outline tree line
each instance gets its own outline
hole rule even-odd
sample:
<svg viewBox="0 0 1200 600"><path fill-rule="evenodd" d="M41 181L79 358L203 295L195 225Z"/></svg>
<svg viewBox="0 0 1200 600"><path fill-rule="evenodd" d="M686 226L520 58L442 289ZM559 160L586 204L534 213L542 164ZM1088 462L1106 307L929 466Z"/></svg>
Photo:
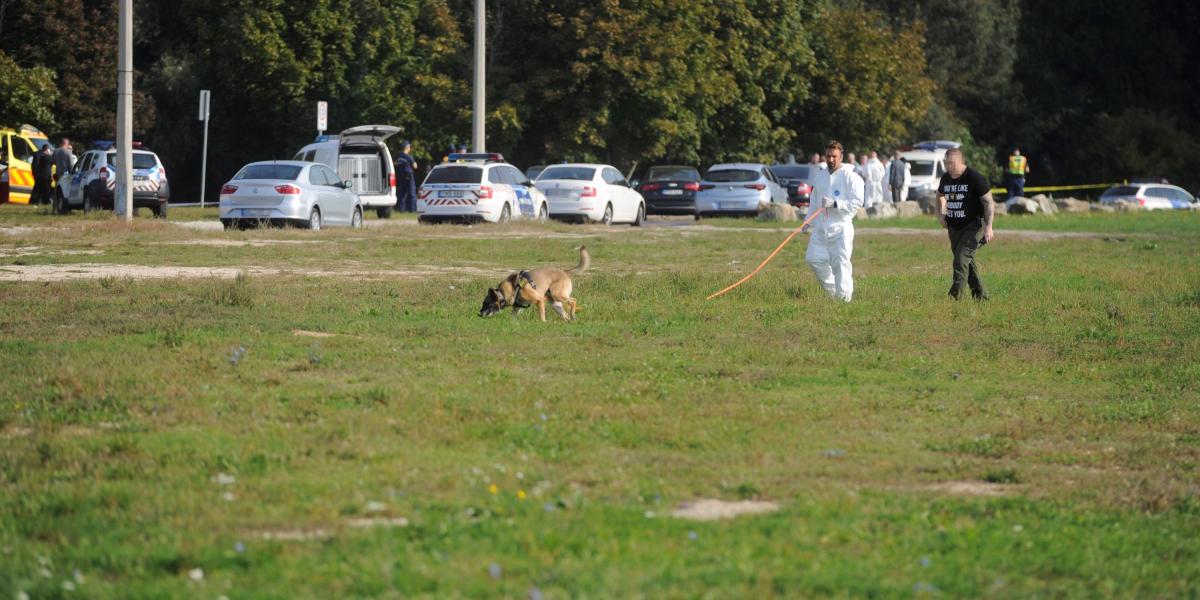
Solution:
<svg viewBox="0 0 1200 600"><path fill-rule="evenodd" d="M488 3L488 147L520 165L563 160L607 161L622 168L668 162L702 165L729 160L774 160L813 153L832 137L854 150L884 150L922 138L958 139L967 143L969 160L994 178L1007 151L1017 144L1033 159L1032 183L1109 181L1138 176L1165 176L1194 188L1200 183L1200 84L1195 73L1200 8L1179 0L1152 3L1068 0L1051 3L1011 0L526 0ZM161 155L179 195L196 194L202 130L196 116L199 89L213 90L209 169L211 190L252 159L287 158L315 136L315 102L327 99L331 132L362 123L403 125L421 163L439 160L450 143L470 141L473 1L467 0L135 0L136 136ZM0 0L0 124L34 123L48 132L87 140L112 138L115 122L116 0Z"/></svg>

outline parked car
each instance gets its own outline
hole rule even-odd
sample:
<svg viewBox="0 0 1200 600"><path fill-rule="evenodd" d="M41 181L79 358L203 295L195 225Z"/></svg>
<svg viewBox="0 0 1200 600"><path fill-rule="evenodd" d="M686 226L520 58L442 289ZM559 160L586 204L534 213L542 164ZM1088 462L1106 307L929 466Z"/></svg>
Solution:
<svg viewBox="0 0 1200 600"><path fill-rule="evenodd" d="M902 152L901 157L910 166L910 180L908 194L908 200L916 201L933 198L942 175L946 172L945 161L946 148L940 148L929 150L914 150Z"/></svg>
<svg viewBox="0 0 1200 600"><path fill-rule="evenodd" d="M402 131L399 127L387 125L364 125L346 129L336 136L323 136L313 143L306 145L295 156L293 160L322 163L336 171L340 180L352 182L351 190L358 195L365 209L374 209L380 218L390 218L397 201L395 169L392 156L386 144L387 140Z"/></svg>
<svg viewBox="0 0 1200 600"><path fill-rule="evenodd" d="M236 228L240 229L267 224L277 226L290 224L316 230L331 224L359 228L363 222L363 208L360 197L352 191L354 182L341 180L337 173L325 164L301 161L265 161L247 164L220 191L219 210L220 219L225 229Z"/></svg>
<svg viewBox="0 0 1200 600"><path fill-rule="evenodd" d="M688 166L653 166L646 172L645 179L637 187L645 202L647 214L668 215L693 215L695 207L695 195L699 189L700 173L696 168Z"/></svg>
<svg viewBox="0 0 1200 600"><path fill-rule="evenodd" d="M696 198L695 218L698 220L704 217L723 215L738 216L758 215L760 205L773 202L786 203L787 199L786 193L769 166L756 163L730 163L713 165L705 175Z"/></svg>
<svg viewBox="0 0 1200 600"><path fill-rule="evenodd" d="M574 163L548 166L534 183L548 198L551 218L564 220L600 222L609 225L616 223L628 223L638 227L644 222L646 211L645 201L639 193L631 188L623 175L611 165Z"/></svg>
<svg viewBox="0 0 1200 600"><path fill-rule="evenodd" d="M5 163L8 169L10 186L8 202L19 204L28 204L34 183L32 168L33 155L49 142L45 135L32 126L24 125L17 129L0 128L0 162Z"/></svg>
<svg viewBox="0 0 1200 600"><path fill-rule="evenodd" d="M116 179L116 152L113 142L95 142L94 148L84 153L76 162L70 171L59 176L53 201L56 213L67 214L74 209L82 209L85 213L98 209L113 210ZM132 195L134 209L142 207L150 208L157 217L166 218L170 191L165 168L156 154L135 142L132 152L133 186Z"/></svg>
<svg viewBox="0 0 1200 600"><path fill-rule="evenodd" d="M777 164L772 167L772 171L778 178L781 185L786 189L788 202L797 208L807 208L809 203L812 190L812 186L808 181L819 171L819 166L808 164Z"/></svg>
<svg viewBox="0 0 1200 600"><path fill-rule="evenodd" d="M447 163L437 165L428 173L417 194L418 222L429 223L448 221L483 221L504 223L514 219L533 219L543 223L549 217L549 208L546 197L514 166L505 162L502 154L451 154Z"/></svg>
<svg viewBox="0 0 1200 600"><path fill-rule="evenodd" d="M546 165L535 165L527 168L524 172L527 180L531 181L535 181L541 173L546 167Z"/></svg>
<svg viewBox="0 0 1200 600"><path fill-rule="evenodd" d="M1134 184L1113 186L1104 192L1100 198L1100 204L1111 205L1121 202L1136 204L1147 210L1193 209L1196 205L1197 199L1184 189L1173 185L1153 183Z"/></svg>

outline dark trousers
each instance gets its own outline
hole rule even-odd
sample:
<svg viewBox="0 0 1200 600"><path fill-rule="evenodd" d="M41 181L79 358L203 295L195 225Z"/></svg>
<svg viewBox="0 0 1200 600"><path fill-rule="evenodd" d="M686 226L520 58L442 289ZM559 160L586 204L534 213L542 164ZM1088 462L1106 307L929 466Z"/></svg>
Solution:
<svg viewBox="0 0 1200 600"><path fill-rule="evenodd" d="M412 180L402 180L398 182L397 191L397 201L396 210L407 213L416 212L416 199L415 182Z"/></svg>
<svg viewBox="0 0 1200 600"><path fill-rule="evenodd" d="M903 184L892 184L890 187L892 195L892 202L901 202L903 199Z"/></svg>
<svg viewBox="0 0 1200 600"><path fill-rule="evenodd" d="M953 256L953 282L948 294L956 300L960 298L965 282L969 287L973 297L977 299L987 299L988 295L979 274L979 270L975 258L976 252L980 246L984 233L982 225L976 224L956 229L952 227L948 228L949 237Z"/></svg>
<svg viewBox="0 0 1200 600"><path fill-rule="evenodd" d="M50 203L51 197L51 179L47 177L45 178L35 178L35 184L32 190L29 204L46 204Z"/></svg>
<svg viewBox="0 0 1200 600"><path fill-rule="evenodd" d="M1025 177L1010 174L1008 177L1008 198L1020 197L1024 197Z"/></svg>

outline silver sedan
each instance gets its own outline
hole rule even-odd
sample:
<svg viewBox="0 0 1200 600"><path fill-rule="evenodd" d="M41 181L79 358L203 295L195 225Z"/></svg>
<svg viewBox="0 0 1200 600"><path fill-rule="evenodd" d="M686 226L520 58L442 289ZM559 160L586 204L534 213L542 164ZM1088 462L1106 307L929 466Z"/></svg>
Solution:
<svg viewBox="0 0 1200 600"><path fill-rule="evenodd" d="M317 231L327 225L338 225L356 228L363 226L363 214L360 197L350 190L351 184L341 180L333 170L323 164L298 161L266 161L247 164L221 189L219 208L220 219L226 229L237 228L241 229L266 224L280 226L292 224Z"/></svg>

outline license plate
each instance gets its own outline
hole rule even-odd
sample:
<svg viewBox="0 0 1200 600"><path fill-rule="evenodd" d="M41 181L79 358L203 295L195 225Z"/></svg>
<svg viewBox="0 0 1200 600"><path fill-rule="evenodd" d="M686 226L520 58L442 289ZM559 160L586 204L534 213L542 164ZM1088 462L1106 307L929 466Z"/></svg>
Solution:
<svg viewBox="0 0 1200 600"><path fill-rule="evenodd" d="M552 189L548 191L547 196L552 197L567 197L571 195L571 190L567 189Z"/></svg>
<svg viewBox="0 0 1200 600"><path fill-rule="evenodd" d="M268 217L271 213L271 209L243 209L243 216L252 217Z"/></svg>
<svg viewBox="0 0 1200 600"><path fill-rule="evenodd" d="M673 189L663 191L663 195L674 196L678 196L683 194L683 190Z"/></svg>
<svg viewBox="0 0 1200 600"><path fill-rule="evenodd" d="M452 190L447 191L440 191L438 196L442 198L461 198L465 195L462 191Z"/></svg>
<svg viewBox="0 0 1200 600"><path fill-rule="evenodd" d="M144 176L136 175L133 178L134 181L144 181L148 180L148 176Z"/></svg>
<svg viewBox="0 0 1200 600"><path fill-rule="evenodd" d="M722 210L727 210L738 209L743 208L743 204L739 202L718 202L718 208Z"/></svg>

